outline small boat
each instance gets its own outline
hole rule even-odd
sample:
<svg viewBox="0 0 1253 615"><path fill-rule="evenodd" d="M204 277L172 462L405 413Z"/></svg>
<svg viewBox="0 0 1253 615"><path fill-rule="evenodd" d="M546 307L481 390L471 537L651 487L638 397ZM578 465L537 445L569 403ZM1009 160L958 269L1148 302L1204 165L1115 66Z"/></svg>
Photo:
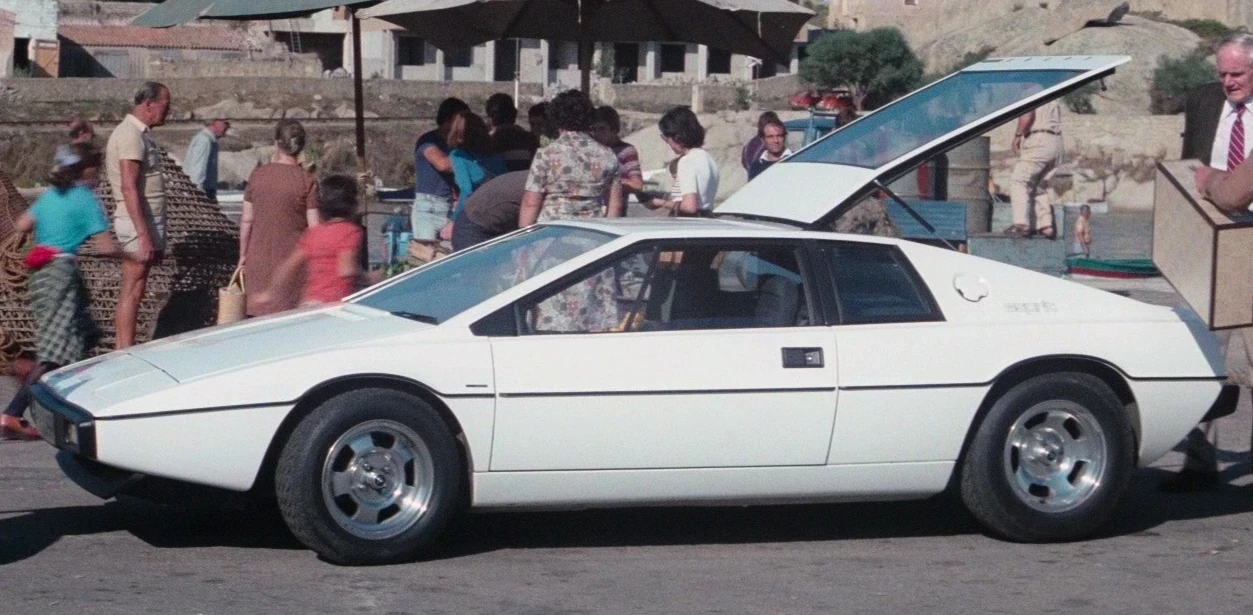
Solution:
<svg viewBox="0 0 1253 615"><path fill-rule="evenodd" d="M1066 258L1069 273L1075 275L1083 275L1097 277L1123 279L1157 277L1161 275L1159 271L1150 259L1145 258L1129 259L1096 259L1080 256L1071 256Z"/></svg>

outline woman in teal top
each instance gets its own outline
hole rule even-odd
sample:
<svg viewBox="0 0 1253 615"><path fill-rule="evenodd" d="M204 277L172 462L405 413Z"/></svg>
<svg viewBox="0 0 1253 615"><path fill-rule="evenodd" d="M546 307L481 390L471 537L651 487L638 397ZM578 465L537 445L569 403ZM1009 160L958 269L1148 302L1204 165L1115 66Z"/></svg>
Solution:
<svg viewBox="0 0 1253 615"><path fill-rule="evenodd" d="M97 182L102 156L98 148L88 143L77 143L57 150L56 164L49 179L51 186L16 222L18 232L34 231L34 245L25 262L32 270L29 285L32 315L36 323L36 366L28 375L19 391L0 418L0 435L6 438L32 439L40 437L35 429L21 418L29 404L29 387L48 371L84 359L100 337L100 332L89 313L86 292L76 262L76 256L83 244L90 240L96 254L125 257L109 230L109 226L100 203L92 191Z"/></svg>
<svg viewBox="0 0 1253 615"><path fill-rule="evenodd" d="M477 188L487 181L508 171L504 159L492 151L490 134L486 123L477 115L468 111L462 111L454 119L449 132L448 143L453 148L450 153L455 183L458 190L458 198L449 222L447 238L451 238L451 221L455 221L463 210L467 199Z"/></svg>

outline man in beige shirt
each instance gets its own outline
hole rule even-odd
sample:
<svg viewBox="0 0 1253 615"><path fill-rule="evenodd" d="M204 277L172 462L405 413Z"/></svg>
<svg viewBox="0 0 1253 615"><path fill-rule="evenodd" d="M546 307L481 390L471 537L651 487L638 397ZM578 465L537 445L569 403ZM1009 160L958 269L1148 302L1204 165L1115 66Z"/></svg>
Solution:
<svg viewBox="0 0 1253 615"><path fill-rule="evenodd" d="M1051 239L1056 236L1049 199L1045 188L1044 179L1062 157L1061 112L1059 102L1052 101L1021 116L1018 121L1012 145L1012 151L1020 157L1011 175L1011 202L1013 214L1013 224L1005 230L1006 234L1019 237L1025 237L1035 234ZM1034 212L1034 222L1030 217Z"/></svg>
<svg viewBox="0 0 1253 615"><path fill-rule="evenodd" d="M123 249L136 259L122 261L122 283L115 316L117 349L125 348L134 344L139 308L146 286L147 275L152 264L160 260L166 247L166 189L161 170L161 152L152 139L149 130L164 123L170 109L170 93L165 85L148 81L135 94L133 111L113 130L106 147L106 170L117 206L113 218L114 231Z"/></svg>

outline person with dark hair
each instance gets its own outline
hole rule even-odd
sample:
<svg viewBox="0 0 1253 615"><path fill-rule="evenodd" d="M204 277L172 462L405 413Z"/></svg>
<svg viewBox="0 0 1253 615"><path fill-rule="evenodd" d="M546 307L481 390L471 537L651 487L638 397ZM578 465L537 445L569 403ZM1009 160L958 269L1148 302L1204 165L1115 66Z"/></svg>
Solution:
<svg viewBox="0 0 1253 615"><path fill-rule="evenodd" d="M616 217L623 215L626 205L618 179L619 163L613 152L593 139L587 132L592 120L594 108L589 97L581 91L570 90L557 95L549 106L549 119L560 132L556 140L539 150L530 170L519 214L519 227L525 227L544 220L607 216Z"/></svg>
<svg viewBox="0 0 1253 615"><path fill-rule="evenodd" d="M72 120L69 125L68 130L69 138L71 144L94 142L95 137L94 128L91 122L83 118L79 117Z"/></svg>
<svg viewBox="0 0 1253 615"><path fill-rule="evenodd" d="M621 124L618 112L612 106L602 106L595 109L590 133L597 141L611 149L617 158L620 166L619 178L625 194L642 192L644 183L638 152L634 146L623 141L620 137Z"/></svg>
<svg viewBox="0 0 1253 615"><path fill-rule="evenodd" d="M770 120L768 119L759 130L758 136L764 144L764 151L748 166L748 177L750 181L762 172L779 161L791 155L791 150L787 148L786 142L788 130L783 122L777 119Z"/></svg>
<svg viewBox="0 0 1253 615"><path fill-rule="evenodd" d="M503 158L508 171L528 170L539 146L538 136L516 125L517 109L511 96L503 93L495 93L486 100L486 114L489 125L493 148Z"/></svg>
<svg viewBox="0 0 1253 615"><path fill-rule="evenodd" d="M450 150L447 139L452 123L459 113L469 110L469 106L461 99L449 97L441 102L437 111L436 128L420 136L415 145L415 196L411 210L411 226L414 239L423 242L436 242L440 232L448 222L453 203L454 179L452 162L449 156Z"/></svg>
<svg viewBox="0 0 1253 615"><path fill-rule="evenodd" d="M531 106L528 110L528 121L531 133L536 136L541 147L546 146L557 137L557 133L549 120L549 103L545 102L540 102Z"/></svg>
<svg viewBox="0 0 1253 615"><path fill-rule="evenodd" d="M151 137L150 129L164 124L170 110L171 96L167 87L157 82L147 82L135 93L133 109L112 132L106 146L105 163L108 178L117 207L113 215L114 232L123 249L137 258L122 262L122 279L115 316L116 346L119 350L133 345L140 304L146 289L147 276L152 263L159 262L166 247L166 186L161 171L162 153Z"/></svg>
<svg viewBox="0 0 1253 615"><path fill-rule="evenodd" d="M75 143L58 149L54 167L49 178L50 187L15 222L18 232L34 231L34 246L27 255L26 264L32 271L29 284L32 315L36 323L36 365L25 377L21 388L0 417L0 439L38 439L37 430L22 418L29 404L31 386L46 372L84 359L98 340L100 331L88 312L88 300L75 258L83 244L91 242L96 254L128 257L111 235L104 211L93 191L102 161L100 150L90 143Z"/></svg>
<svg viewBox="0 0 1253 615"><path fill-rule="evenodd" d="M290 118L279 121L275 131L275 154L272 162L257 168L250 176L245 191L240 230L239 266L244 268L247 283L255 288L268 288L281 263L292 251L306 229L318 224L318 184L313 175L302 167L298 158L306 143L306 133L301 123ZM299 296L294 290L263 303L250 293L247 298L246 313L250 316L259 316L295 308L299 303Z"/></svg>
<svg viewBox="0 0 1253 615"><path fill-rule="evenodd" d="M452 247L454 251L465 249L518 229L520 205L529 171L512 171L498 176L481 185L466 202L464 210L454 221L452 236Z"/></svg>
<svg viewBox="0 0 1253 615"><path fill-rule="evenodd" d="M755 136L746 143L742 149L741 156L741 163L746 172L754 160L758 160L765 149L765 145L761 135L763 129L768 122L781 122L779 116L773 111L767 111L760 114L757 121L757 132Z"/></svg>
<svg viewBox="0 0 1253 615"><path fill-rule="evenodd" d="M449 154L452 161L455 181L458 191L457 201L449 221L441 231L440 237L447 240L452 238L453 223L463 211L466 201L477 188L489 179L508 171L504 161L500 156L493 153L491 140L486 123L477 115L469 111L463 111L453 120L448 137L448 145L453 148Z"/></svg>
<svg viewBox="0 0 1253 615"><path fill-rule="evenodd" d="M263 304L271 304L279 297L289 294L289 287L299 287L297 280L304 281L299 305L307 306L336 303L356 290L361 274L358 256L365 233L355 219L359 210L357 182L352 178L342 175L333 175L322 180L318 190L317 207L320 223L309 227L301 236L295 248L279 266L268 287L258 294L257 300ZM303 275L298 275L303 264Z"/></svg>
<svg viewBox="0 0 1253 615"><path fill-rule="evenodd" d="M659 120L659 127L663 138L678 157L670 163L673 180L672 188L668 197L655 197L645 204L654 209L661 208L670 209L673 215L692 216L706 215L712 211L719 184L719 170L716 162L703 147L705 134L704 128L688 106L672 108Z"/></svg>

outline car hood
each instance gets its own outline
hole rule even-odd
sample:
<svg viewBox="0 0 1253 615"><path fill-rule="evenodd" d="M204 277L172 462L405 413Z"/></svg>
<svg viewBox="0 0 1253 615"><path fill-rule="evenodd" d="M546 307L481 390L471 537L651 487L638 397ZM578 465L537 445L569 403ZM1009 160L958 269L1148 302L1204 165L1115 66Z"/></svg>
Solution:
<svg viewBox="0 0 1253 615"><path fill-rule="evenodd" d="M168 338L129 349L127 353L155 367L179 382L337 346L362 343L398 333L409 332L432 326L393 316L386 312L354 304L343 304L333 307L297 311L275 316L253 319Z"/></svg>
<svg viewBox="0 0 1253 615"><path fill-rule="evenodd" d="M716 214L782 221L804 227L822 227L868 195L883 189L913 168L1031 110L1114 72L1116 67L1131 60L1125 56L1044 56L985 60L920 89L831 132L765 171L717 207Z"/></svg>

